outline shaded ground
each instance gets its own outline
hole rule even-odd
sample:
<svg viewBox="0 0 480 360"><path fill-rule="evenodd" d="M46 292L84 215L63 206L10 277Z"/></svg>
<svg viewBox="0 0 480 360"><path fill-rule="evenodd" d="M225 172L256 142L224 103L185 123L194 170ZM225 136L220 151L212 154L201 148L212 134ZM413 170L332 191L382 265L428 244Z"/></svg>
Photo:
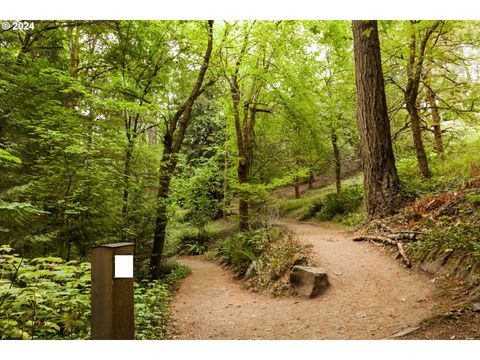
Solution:
<svg viewBox="0 0 480 360"><path fill-rule="evenodd" d="M300 241L313 244L314 259L319 265L327 269L331 286L324 294L314 299L292 298L273 298L268 295L255 294L242 288L240 282L232 280L231 273L212 262L208 262L198 257L185 257L178 260L192 268L192 275L184 281L173 304L177 324L174 338L183 339L382 339L404 329L417 325L422 320L443 312L449 308L450 302L443 295L443 291L435 287L429 276L408 270L373 244L365 242L354 242L338 227L328 224L316 225L290 221L281 223L294 232Z"/></svg>
<svg viewBox="0 0 480 360"><path fill-rule="evenodd" d="M480 339L480 312L475 312L467 309L461 312L449 312L445 315L443 315L427 320L422 328L405 336L401 337L401 339L422 339L426 340L430 339L447 340L467 340Z"/></svg>

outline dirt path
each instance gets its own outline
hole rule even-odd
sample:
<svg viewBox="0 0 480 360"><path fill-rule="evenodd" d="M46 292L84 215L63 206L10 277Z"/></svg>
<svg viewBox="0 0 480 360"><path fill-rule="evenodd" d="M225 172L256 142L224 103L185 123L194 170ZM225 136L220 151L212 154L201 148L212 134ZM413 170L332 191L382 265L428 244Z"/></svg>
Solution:
<svg viewBox="0 0 480 360"><path fill-rule="evenodd" d="M429 276L407 270L376 246L365 242L354 242L337 227L330 225L316 225L287 221L281 223L293 231L301 241L313 244L316 262L327 270L331 285L325 293L314 299L292 298L275 298L250 292L242 288L239 282L232 280L232 274L212 262L208 262L198 257L181 257L180 262L193 268L192 275L184 281L173 304L178 330L174 337L180 339L382 339L408 327L417 325L421 320L441 311L448 304L443 301L440 290L436 289Z"/></svg>

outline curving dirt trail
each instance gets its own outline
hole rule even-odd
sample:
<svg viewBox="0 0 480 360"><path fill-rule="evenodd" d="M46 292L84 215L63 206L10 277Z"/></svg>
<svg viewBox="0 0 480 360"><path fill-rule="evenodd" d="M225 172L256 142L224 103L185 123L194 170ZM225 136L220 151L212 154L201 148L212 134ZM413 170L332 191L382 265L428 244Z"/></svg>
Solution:
<svg viewBox="0 0 480 360"><path fill-rule="evenodd" d="M256 294L242 288L239 282L232 279L231 273L216 264L197 257L183 257L178 261L191 267L193 273L182 284L173 304L177 330L173 338L182 339L382 339L406 328L417 325L421 320L440 312L450 304L442 295L442 291L435 287L429 276L405 269L377 246L366 242L354 242L344 234L341 228L328 224L316 225L291 221L284 221L280 223L293 231L301 242L312 243L316 262L327 270L331 286L326 292L314 299L292 298L274 298L268 295Z"/></svg>

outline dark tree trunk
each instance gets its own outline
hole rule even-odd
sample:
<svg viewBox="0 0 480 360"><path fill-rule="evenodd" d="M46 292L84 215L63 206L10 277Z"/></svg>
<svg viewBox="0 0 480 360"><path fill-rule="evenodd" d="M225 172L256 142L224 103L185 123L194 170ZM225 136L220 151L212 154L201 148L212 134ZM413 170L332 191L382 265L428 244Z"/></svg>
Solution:
<svg viewBox="0 0 480 360"><path fill-rule="evenodd" d="M331 140L333 149L335 168L335 175L336 193L340 195L341 187L341 168L340 153L338 145L337 136L334 132L331 135Z"/></svg>
<svg viewBox="0 0 480 360"><path fill-rule="evenodd" d="M261 90L265 85L261 81L255 82L256 75L253 79L249 89L240 90L239 77L240 66L243 57L247 50L247 46L249 41L249 33L247 32L244 39L244 43L235 64L233 73L229 75L230 93L232 101L238 153L239 157L237 173L240 184L246 184L250 183L250 173L253 162L253 150L255 143L254 139L255 133L254 133L256 117L257 112L271 112L268 110L258 108L258 100ZM239 193L239 230L244 231L249 230L249 207L247 195L241 192ZM268 71L275 48L270 55L270 60L264 59L264 71ZM261 66L259 62L257 66Z"/></svg>
<svg viewBox="0 0 480 360"><path fill-rule="evenodd" d="M399 190L399 181L391 141L390 128L384 86L377 26L377 22L372 20L366 21L353 21L353 28L354 50L357 94L356 101L357 122L364 178L364 185L367 211L369 219L382 217L394 213L400 201Z"/></svg>
<svg viewBox="0 0 480 360"><path fill-rule="evenodd" d="M240 185L249 183L251 165L252 161L252 153L250 131L250 127L252 124L248 122L249 108L250 104L248 103L244 104L242 117L240 113L240 102L241 98L239 86L237 79L238 68L231 79L230 86L233 108L236 132L237 140L237 147L239 154L237 173L239 182ZM239 196L239 227L240 231L249 231L249 207L248 200L244 194L240 193ZM249 120L251 121L255 119L253 113L253 117ZM238 62L236 66L240 66Z"/></svg>
<svg viewBox="0 0 480 360"><path fill-rule="evenodd" d="M422 138L422 133L419 114L417 109L416 102L412 102L409 98L406 102L406 107L409 114L414 145L415 149L420 172L423 178L428 178L431 176L428 164L428 160L426 154Z"/></svg>
<svg viewBox="0 0 480 360"><path fill-rule="evenodd" d="M127 147L125 151L124 178L124 183L122 211L122 230L121 235L122 241L126 241L126 229L128 226L129 202L130 191L131 169L132 165L131 163L135 146L136 140L138 135L137 131L139 119L139 114L137 113L133 119L127 114L125 114L125 130L127 141Z"/></svg>
<svg viewBox="0 0 480 360"><path fill-rule="evenodd" d="M295 198L298 199L301 197L300 190L300 181L299 177L295 177L294 189L295 191Z"/></svg>
<svg viewBox="0 0 480 360"><path fill-rule="evenodd" d="M160 171L159 182L159 186L157 194L157 213L152 251L150 262L151 275L152 279L160 279L160 268L166 237L166 230L168 222L167 209L167 203L172 173L175 166L171 161L173 160L170 154L164 152L162 159L162 167Z"/></svg>
<svg viewBox="0 0 480 360"><path fill-rule="evenodd" d="M429 178L431 175L428 164L428 160L425 151L422 138L422 132L420 124L420 119L417 106L417 100L419 89L420 81L422 73L426 47L429 39L431 35L440 22L436 21L431 27L427 28L421 39L420 44L417 44L417 34L414 30L410 36L409 49L409 58L407 66L407 83L405 93L405 101L407 110L409 114L411 125L413 139L417 158L420 172L423 178ZM415 26L416 21L412 21L412 26Z"/></svg>
<svg viewBox="0 0 480 360"><path fill-rule="evenodd" d="M312 171L309 173L308 184L308 189L313 189L314 177L314 175Z"/></svg>
<svg viewBox="0 0 480 360"><path fill-rule="evenodd" d="M170 183L177 163L177 156L182 146L184 139L186 130L189 124L193 107L197 98L202 94L205 89L203 85L204 79L208 68L213 47L213 20L208 20L208 42L207 47L197 79L189 96L168 122L168 128L163 140L163 153L159 173L159 184L157 196L157 209L154 239L150 261L150 268L151 278L155 280L160 278L160 269L163 253L166 235L166 230L168 222L167 209L167 203L169 192ZM213 84L211 80L206 86Z"/></svg>
<svg viewBox="0 0 480 360"><path fill-rule="evenodd" d="M124 167L124 187L123 196L122 215L123 223L122 225L124 228L127 224L128 211L129 191L129 187L131 167L131 161L134 145L133 140L129 138L127 147L125 155L126 155ZM122 232L122 240L125 240L126 236L125 228Z"/></svg>
<svg viewBox="0 0 480 360"><path fill-rule="evenodd" d="M443 143L443 139L441 127L441 119L435 99L435 94L429 86L427 89L427 101L431 110L433 126L434 139L435 143L435 148L437 153L439 157L443 160L445 159Z"/></svg>
<svg viewBox="0 0 480 360"><path fill-rule="evenodd" d="M224 162L224 166L223 197L223 203L222 216L224 221L228 221L227 207L228 189L228 143L229 142L225 141Z"/></svg>
<svg viewBox="0 0 480 360"><path fill-rule="evenodd" d="M239 204L239 227L240 231L248 231L250 227L249 226L249 206L248 201L244 195L240 195ZM249 168L249 164L244 162L240 161L237 172L240 185L241 184L245 184L249 182L249 174L250 170Z"/></svg>

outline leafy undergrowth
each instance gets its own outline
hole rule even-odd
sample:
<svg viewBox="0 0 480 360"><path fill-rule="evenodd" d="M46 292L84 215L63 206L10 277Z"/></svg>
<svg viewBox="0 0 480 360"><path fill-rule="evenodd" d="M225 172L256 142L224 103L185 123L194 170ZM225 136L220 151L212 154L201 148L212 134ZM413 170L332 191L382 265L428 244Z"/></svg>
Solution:
<svg viewBox="0 0 480 360"><path fill-rule="evenodd" d="M426 196L405 207L400 214L385 220L396 228L422 232L415 241L410 242L408 246L415 258L419 260L424 258L431 250L448 249L452 251L459 250L473 255L480 262L480 221L479 216L480 204L477 200L480 196L480 179L474 179L465 186L448 192Z"/></svg>
<svg viewBox="0 0 480 360"><path fill-rule="evenodd" d="M229 236L237 231L238 223L234 220L230 218L230 222L226 222L222 219L215 221L213 221L207 225L203 231L198 231L198 229L186 223L179 223L176 228L171 231L166 251L167 256L184 255L200 255L208 251L209 248L214 247L216 242Z"/></svg>
<svg viewBox="0 0 480 360"><path fill-rule="evenodd" d="M161 267L161 280L153 281L142 280L139 284L135 283L135 339L141 340L162 339L171 339L171 333L170 328L173 318L170 308L170 304L174 293L177 289L181 281L191 273L191 269L172 260L168 260L163 263Z"/></svg>
<svg viewBox="0 0 480 360"><path fill-rule="evenodd" d="M480 283L480 204L478 200L480 196L480 177L472 177L462 186L435 194L429 194L409 203L397 215L371 222L359 230L360 232L375 235L380 235L398 239L403 242L407 255L413 259L422 269L451 282L452 278L460 279L468 286L474 286ZM405 233L409 237L404 237Z"/></svg>
<svg viewBox="0 0 480 360"><path fill-rule="evenodd" d="M31 259L21 259L9 246L1 246L0 251L0 331L1 339L90 339L90 263L80 263L76 261L66 262L59 258L51 257ZM164 266L164 277L161 281L134 283L136 339L158 339L169 338L168 328L171 318L169 307L172 292L180 281L191 272L188 268L171 263Z"/></svg>
<svg viewBox="0 0 480 360"><path fill-rule="evenodd" d="M2 339L88 339L90 335L90 263L66 262L59 258L49 257L29 260L20 258L9 246L1 246L0 251L0 331Z"/></svg>
<svg viewBox="0 0 480 360"><path fill-rule="evenodd" d="M281 215L299 220L320 221L330 221L351 226L357 225L365 219L365 213L363 197L362 180L361 175L356 175L342 182L342 191L337 195L335 189L335 185L330 185L317 189L305 191L300 199L280 199L276 201L276 205Z"/></svg>
<svg viewBox="0 0 480 360"><path fill-rule="evenodd" d="M243 279L245 287L257 292L270 292L273 296L278 296L291 294L289 279L290 270L295 265L311 265L309 258L310 254L310 247L300 244L286 229L279 227L266 228L235 234L222 241L215 252L207 254L207 258L220 257L222 264L231 267L237 279Z"/></svg>
<svg viewBox="0 0 480 360"><path fill-rule="evenodd" d="M339 191L341 193L332 192L328 193L321 198L313 202L306 214L301 217L301 220L307 220L330 221L342 223L348 225L352 225L359 221L363 220L363 215L357 213L357 211L363 203L363 190L360 185L351 185Z"/></svg>

